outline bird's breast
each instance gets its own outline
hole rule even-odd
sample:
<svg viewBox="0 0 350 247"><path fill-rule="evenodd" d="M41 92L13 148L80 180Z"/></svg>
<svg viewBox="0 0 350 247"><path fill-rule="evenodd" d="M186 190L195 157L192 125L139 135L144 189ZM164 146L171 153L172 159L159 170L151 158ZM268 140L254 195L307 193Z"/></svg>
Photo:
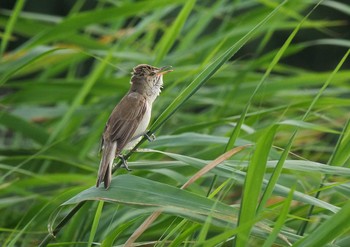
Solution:
<svg viewBox="0 0 350 247"><path fill-rule="evenodd" d="M144 134L144 133L148 126L150 121L151 115L151 107L152 107L147 101L146 110L143 117L142 118L137 128L133 137Z"/></svg>
<svg viewBox="0 0 350 247"><path fill-rule="evenodd" d="M151 106L153 106L148 104L150 103L147 103L146 111L145 111L144 115L139 124L133 136L131 141L128 143L127 144L124 149L132 149L140 140L145 133L146 130L150 121L151 115ZM137 139L134 139L135 138Z"/></svg>

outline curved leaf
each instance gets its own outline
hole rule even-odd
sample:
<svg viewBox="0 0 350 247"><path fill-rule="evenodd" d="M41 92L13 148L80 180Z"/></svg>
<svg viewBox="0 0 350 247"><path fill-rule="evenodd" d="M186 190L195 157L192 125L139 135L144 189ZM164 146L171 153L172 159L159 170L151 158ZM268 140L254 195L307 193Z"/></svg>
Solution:
<svg viewBox="0 0 350 247"><path fill-rule="evenodd" d="M140 177L129 175L120 175L113 178L110 188L107 190L100 188L92 187L84 191L62 204L63 205L73 204L88 200L100 200L136 206L158 207L168 212L176 212L183 215L212 215L212 217L232 223L236 222L236 216L235 209L222 203L181 189Z"/></svg>

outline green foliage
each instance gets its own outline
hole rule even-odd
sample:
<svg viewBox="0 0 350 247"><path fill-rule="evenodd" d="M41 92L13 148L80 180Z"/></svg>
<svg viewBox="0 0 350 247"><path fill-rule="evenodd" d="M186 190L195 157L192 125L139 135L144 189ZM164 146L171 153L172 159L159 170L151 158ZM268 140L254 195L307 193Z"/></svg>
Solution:
<svg viewBox="0 0 350 247"><path fill-rule="evenodd" d="M321 9L350 17L350 5L335 1L206 1L185 0L143 1L99 1L96 6L85 9L86 1L73 1L68 14L64 17L27 11L32 2L17 0L11 10L0 9L1 44L0 49L0 172L1 179L0 200L0 246L37 246L42 242L51 246L123 246L126 242L142 245L171 246L343 246L350 246L349 198L350 194L350 159L349 40L338 38L338 30L349 30L343 17L327 19ZM116 173L109 190L94 187L99 161L100 137L109 114L128 89L131 69L142 62L157 66L172 65L175 71L164 76L165 88L154 104L151 128L158 138L150 144L143 139L139 151L129 153L130 175L120 168ZM196 173L233 147L248 145L244 149L202 175L188 187L182 188ZM145 220L151 215L155 216L148 227ZM321 71L312 69L318 64ZM50 233L58 234L54 240ZM309 56L315 57L312 65Z"/></svg>

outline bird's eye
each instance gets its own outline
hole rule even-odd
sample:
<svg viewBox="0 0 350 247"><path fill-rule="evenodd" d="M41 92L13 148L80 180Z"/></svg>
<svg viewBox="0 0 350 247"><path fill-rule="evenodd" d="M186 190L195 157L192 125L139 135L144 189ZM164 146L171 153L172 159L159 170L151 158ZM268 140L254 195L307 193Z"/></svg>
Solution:
<svg viewBox="0 0 350 247"><path fill-rule="evenodd" d="M154 76L155 74L155 72L150 72L150 76Z"/></svg>

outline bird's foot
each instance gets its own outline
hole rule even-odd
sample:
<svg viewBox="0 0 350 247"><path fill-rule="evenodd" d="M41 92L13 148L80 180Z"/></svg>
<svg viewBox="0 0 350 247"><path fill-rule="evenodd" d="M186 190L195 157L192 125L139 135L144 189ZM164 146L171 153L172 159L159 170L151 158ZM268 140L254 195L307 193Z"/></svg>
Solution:
<svg viewBox="0 0 350 247"><path fill-rule="evenodd" d="M156 137L153 133L150 135L146 132L145 134L144 132L144 137L147 138L148 141L151 142L155 141Z"/></svg>
<svg viewBox="0 0 350 247"><path fill-rule="evenodd" d="M121 159L122 163L121 167L124 168L128 171L133 171L128 167L127 163L127 160L125 159L123 155L121 155L121 154L117 156Z"/></svg>

